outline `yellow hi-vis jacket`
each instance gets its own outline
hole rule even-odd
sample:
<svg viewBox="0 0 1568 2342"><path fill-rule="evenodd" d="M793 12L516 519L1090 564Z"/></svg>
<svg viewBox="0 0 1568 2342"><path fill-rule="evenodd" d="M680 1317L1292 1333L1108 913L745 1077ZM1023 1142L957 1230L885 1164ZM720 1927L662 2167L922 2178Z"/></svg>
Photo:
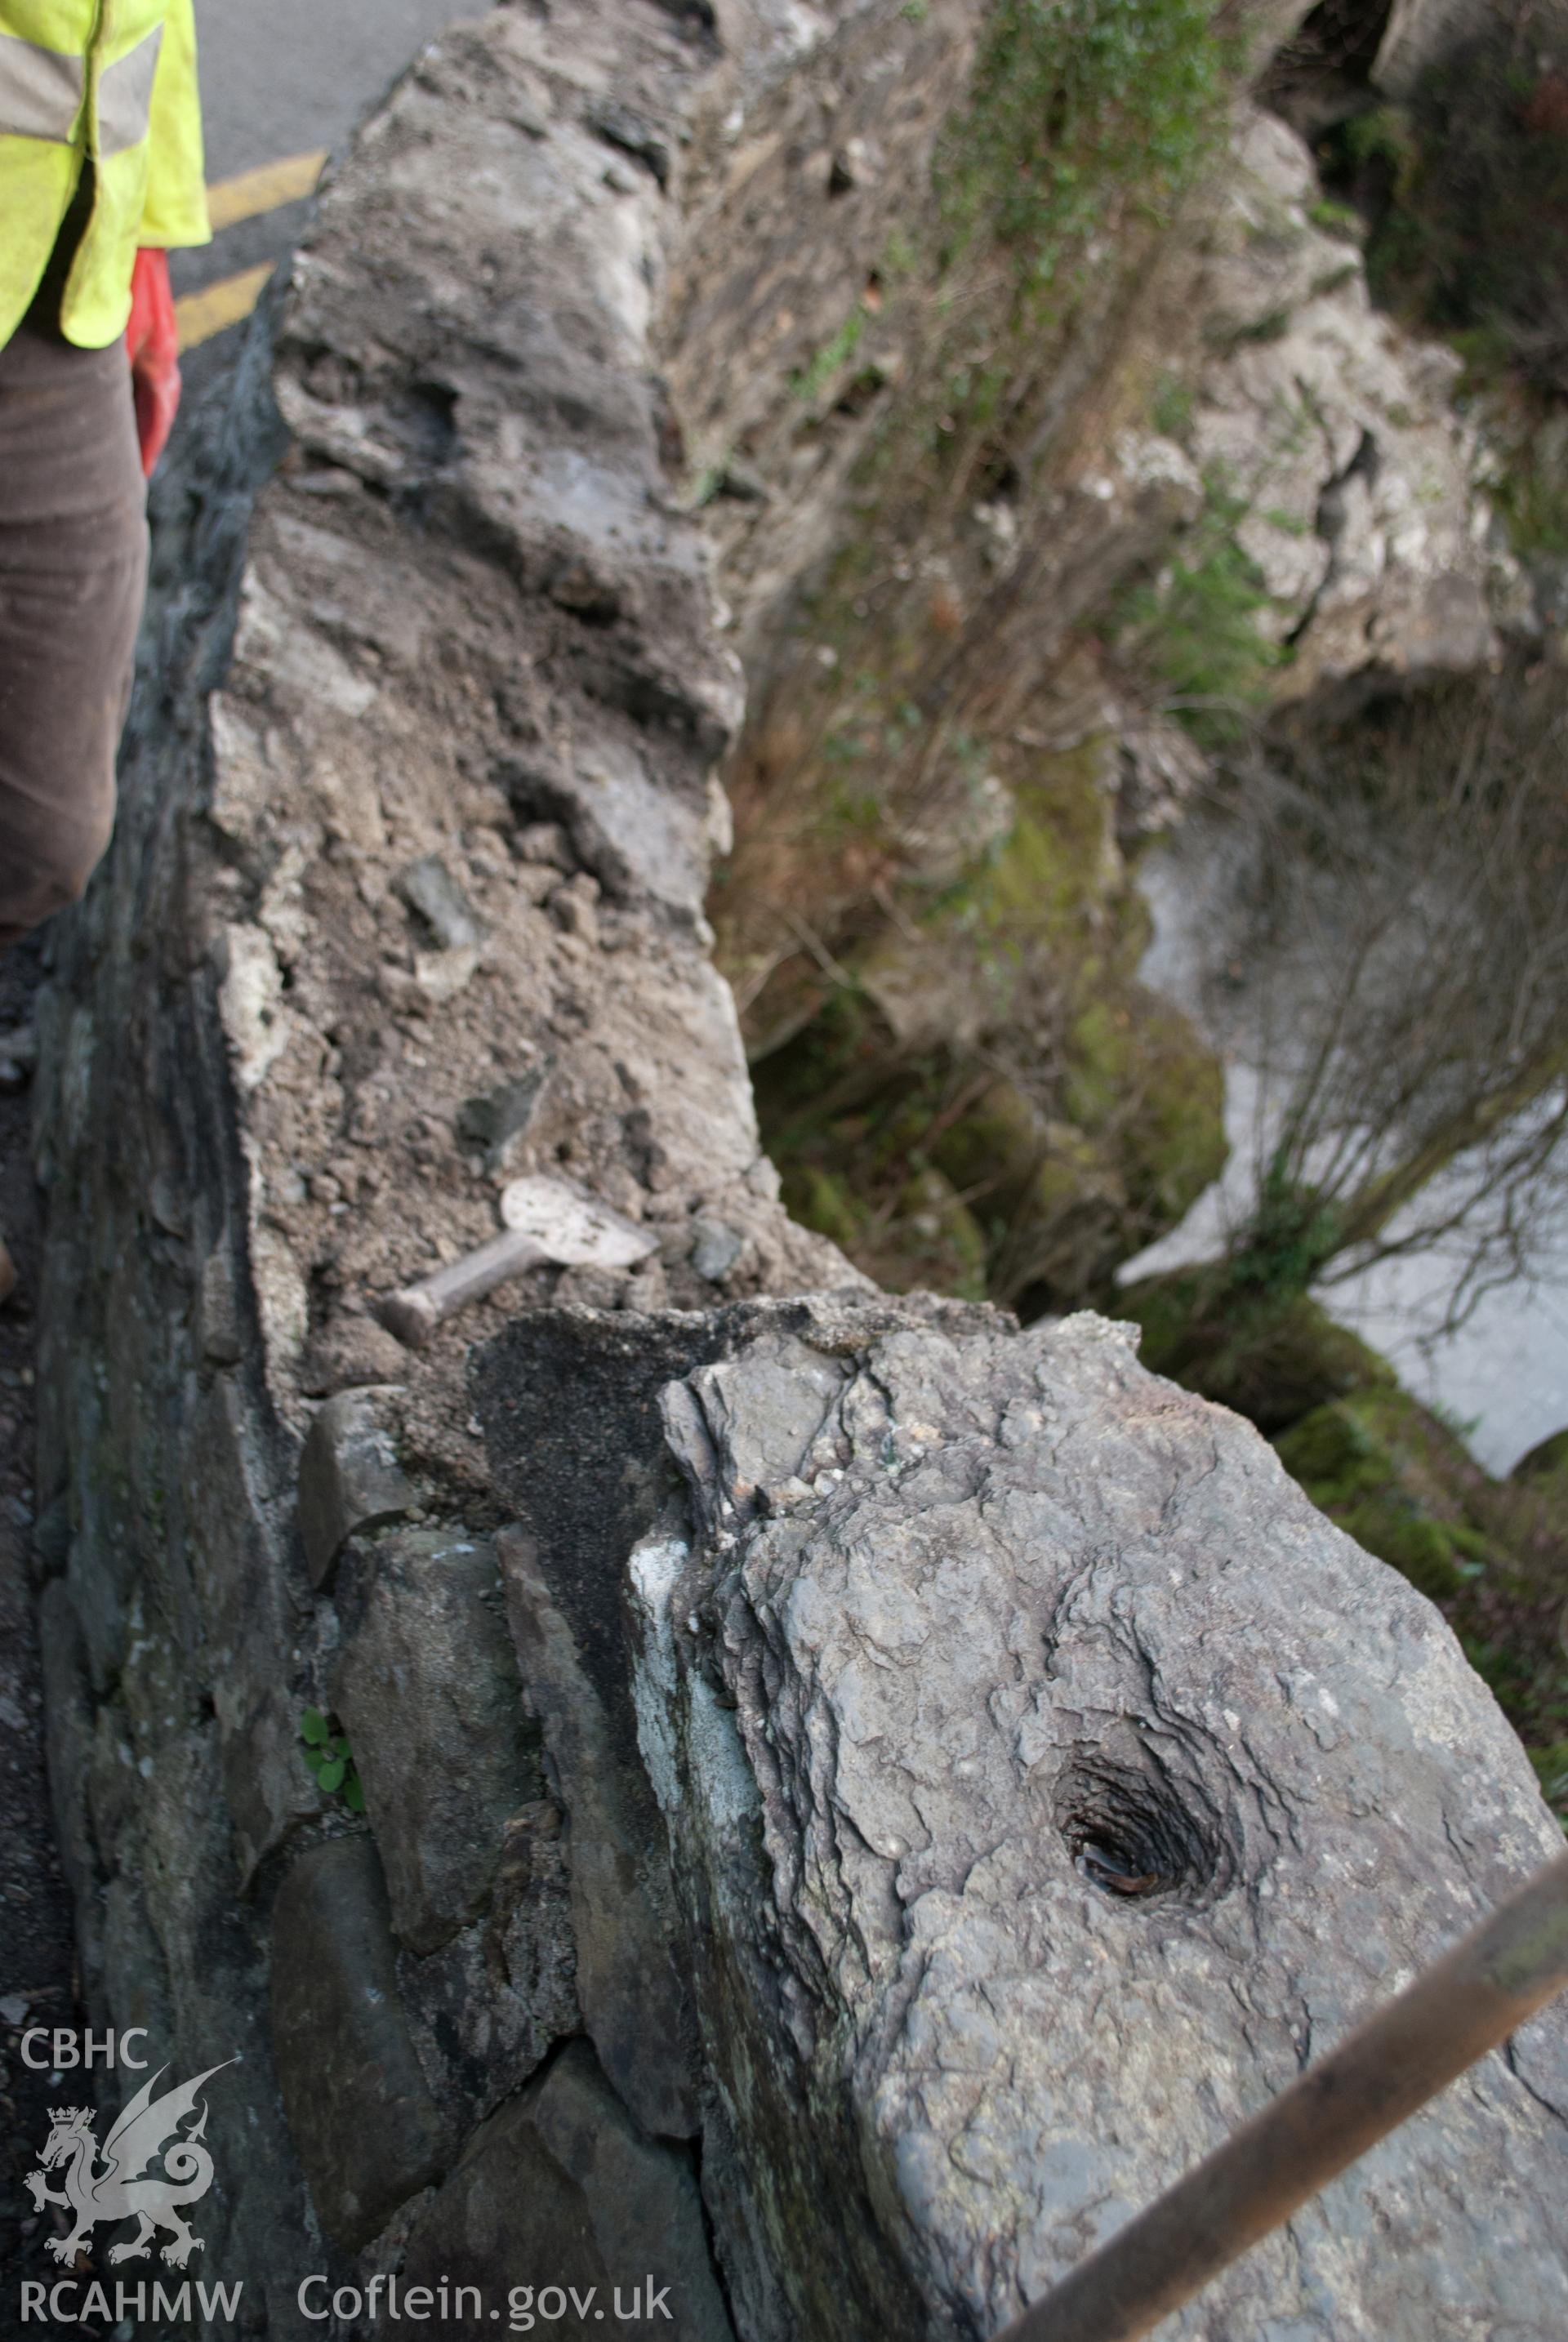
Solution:
<svg viewBox="0 0 1568 2342"><path fill-rule="evenodd" d="M95 171L93 206L63 293L59 325L67 339L84 347L105 347L125 331L129 314L131 279L136 248L190 246L209 241L192 0L0 0L0 347L10 339L37 289L88 157Z"/></svg>

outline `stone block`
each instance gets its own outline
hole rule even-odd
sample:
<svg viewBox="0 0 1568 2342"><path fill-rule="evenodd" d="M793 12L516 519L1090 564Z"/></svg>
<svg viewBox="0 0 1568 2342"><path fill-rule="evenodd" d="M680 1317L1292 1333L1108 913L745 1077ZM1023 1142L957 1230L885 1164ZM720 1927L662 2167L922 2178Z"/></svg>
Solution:
<svg viewBox="0 0 1568 2342"><path fill-rule="evenodd" d="M714 2099L703 2164L721 2247L748 2334L852 2342L869 2333L988 2334L1007 2322L1562 1847L1523 1751L1436 1609L1316 1513L1252 1426L1139 1367L1134 1330L1084 1315L1027 1332L896 1330L782 1381L776 1335L695 1370L664 1395L667 1423L692 1491L688 1529L646 1538L629 1565L644 1635L638 1691L644 1749L664 1803ZM1568 2321L1568 2217L1561 2187L1568 2021L1559 2006L1389 2138L1209 2288L1171 2336L1366 2334L1398 2342L1465 2331L1548 2342Z"/></svg>
<svg viewBox="0 0 1568 2342"><path fill-rule="evenodd" d="M427 2089L399 1997L385 1888L375 1845L362 1835L320 1844L300 1856L285 1876L274 1904L271 1931L271 2041L289 2127L325 2230L345 2251L357 2251L383 2228L400 2205L439 2176L449 2145L445 2126Z"/></svg>
<svg viewBox="0 0 1568 2342"><path fill-rule="evenodd" d="M537 2068L554 2043L583 2029L574 1987L575 1957L561 1808L546 1798L522 1807L508 1820L489 1909L435 1952L421 1958L406 1953L399 1957L399 1978L416 2047L436 2101L450 2112L463 2106L473 2121L489 2114Z"/></svg>
<svg viewBox="0 0 1568 2342"><path fill-rule="evenodd" d="M433 2203L415 2219L404 2260L402 2286L475 2286L486 2306L509 2300L515 2288L531 2288L531 2310L552 2334L583 2342L604 2333L679 2336L681 2342L732 2342L732 2331L706 2246L701 2199L687 2157L642 2135L611 2089L587 2043L568 2042L542 2076L483 2126ZM483 2336L494 2328L477 2321L459 2330ZM562 2317L545 2291L560 2288Z"/></svg>
<svg viewBox="0 0 1568 2342"><path fill-rule="evenodd" d="M346 1632L333 1679L332 1700L351 1743L385 1868L394 1929L401 1943L417 1954L434 1951L484 1909L501 1862L508 1818L543 1789L535 1728L528 1716L503 1611L496 1549L489 1539L452 1531L404 1528L355 1549L339 1596Z"/></svg>
<svg viewBox="0 0 1568 2342"><path fill-rule="evenodd" d="M299 1526L313 1584L325 1586L345 1545L355 1534L397 1518L415 1502L415 1492L398 1465L385 1386L341 1391L326 1400L314 1420L301 1452L298 1484Z"/></svg>

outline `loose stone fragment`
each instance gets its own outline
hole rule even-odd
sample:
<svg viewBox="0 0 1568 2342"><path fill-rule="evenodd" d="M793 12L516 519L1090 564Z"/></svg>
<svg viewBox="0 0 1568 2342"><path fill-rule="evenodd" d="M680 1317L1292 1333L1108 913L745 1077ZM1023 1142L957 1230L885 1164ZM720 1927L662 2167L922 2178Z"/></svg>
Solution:
<svg viewBox="0 0 1568 2342"><path fill-rule="evenodd" d="M443 948L449 952L475 949L483 940L484 928L471 903L440 858L432 855L407 866L397 876L396 885L404 900L422 916Z"/></svg>

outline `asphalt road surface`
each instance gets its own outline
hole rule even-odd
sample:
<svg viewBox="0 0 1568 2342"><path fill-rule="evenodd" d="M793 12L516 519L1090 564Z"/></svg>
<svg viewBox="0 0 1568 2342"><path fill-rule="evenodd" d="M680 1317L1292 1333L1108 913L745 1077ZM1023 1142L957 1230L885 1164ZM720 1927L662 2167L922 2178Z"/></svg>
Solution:
<svg viewBox="0 0 1568 2342"><path fill-rule="evenodd" d="M208 180L214 183L313 150L342 148L355 125L424 45L450 22L487 13L481 0L454 5L454 0L195 0ZM222 229L209 247L172 255L175 295L187 295L282 256L296 243L310 215L306 198ZM181 361L188 396L199 395L232 359L237 335L231 328L189 351Z"/></svg>

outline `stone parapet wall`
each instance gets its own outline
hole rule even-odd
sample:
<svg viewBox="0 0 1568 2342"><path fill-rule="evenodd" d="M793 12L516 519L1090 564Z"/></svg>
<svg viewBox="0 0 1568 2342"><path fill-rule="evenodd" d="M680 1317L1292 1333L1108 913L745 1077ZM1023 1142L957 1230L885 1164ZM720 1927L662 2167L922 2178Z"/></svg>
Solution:
<svg viewBox="0 0 1568 2342"><path fill-rule="evenodd" d="M752 264L701 209L709 158L880 42L915 78L887 75L884 208L924 173L981 7L582 5L504 7L424 55L334 173L313 237L159 515L158 577L111 863L57 941L43 1030L37 1151L51 1217L40 1381L51 1770L94 2023L144 2027L180 2076L243 2058L215 2094L202 2274L245 2279L247 2332L305 2335L301 2280L644 2288L668 2284L700 2342L850 2342L878 2317L941 2336L982 2334L1188 2153L1235 2113L1369 1989L1540 1858L1551 1825L1498 1716L1434 1614L1310 1512L1250 1434L1141 1373L1107 1327L1024 1336L998 1312L882 1296L782 1209L702 906L744 690L680 445L686 393L664 372L704 227L717 295ZM1537 2176L1562 2149L1563 2037L1547 2025L1392 2161L1379 2214L1399 2225L1443 2155L1477 2202L1501 2172L1513 2227L1474 2212L1464 2257L1508 2262L1521 2337L1562 2331L1558 2201ZM377 1315L385 1296L493 1236L504 1183L531 1172L592 1192L652 1239L634 1268L534 1270L406 1350ZM1268 2264L1318 2332L1427 2333L1420 2284L1390 2305L1368 2240L1333 2248ZM998 2060L1039 2078L1040 1978L1060 1972L1086 2014L1071 2051L1099 2077L1049 2118L984 2079ZM1258 1619L1332 1579L1343 1646L1258 1671ZM954 1783L896 1787L903 1823L858 1809L854 1753L896 1728ZM1353 1959L1270 1929L1277 1849L1301 1892L1322 1839L1323 1936L1348 1935ZM1207 1590L1204 1634L1162 1591L1213 1543L1256 1573ZM355 1770L324 1788L305 1760L310 1710L346 1739ZM1123 1893L1140 1828L1176 1852L1150 1902ZM1164 2062L1114 2063L1146 2004L1170 2037ZM960 1648L963 1553L985 1551L972 1660ZM1004 1887L1038 1912L990 1972ZM1356 1714L1360 1763L1333 1766L1335 1699ZM802 249L843 242L824 190ZM1249 2014L1246 1975L1269 1944L1267 2007ZM1403 1916L1421 1877L1442 1877L1439 1915Z"/></svg>

